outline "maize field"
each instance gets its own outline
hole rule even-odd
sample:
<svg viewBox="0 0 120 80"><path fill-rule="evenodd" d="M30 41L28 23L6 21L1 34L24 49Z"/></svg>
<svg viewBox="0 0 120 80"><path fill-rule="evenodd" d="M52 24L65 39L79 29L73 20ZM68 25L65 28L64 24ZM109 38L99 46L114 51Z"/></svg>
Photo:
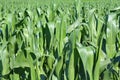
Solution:
<svg viewBox="0 0 120 80"><path fill-rule="evenodd" d="M120 0L100 0L102 1L88 0L65 0L66 2L58 0L58 2L54 0L50 0L48 4L43 1L41 3L40 0L26 0L26 2L18 0L1 0L0 3L0 80L120 80Z"/></svg>

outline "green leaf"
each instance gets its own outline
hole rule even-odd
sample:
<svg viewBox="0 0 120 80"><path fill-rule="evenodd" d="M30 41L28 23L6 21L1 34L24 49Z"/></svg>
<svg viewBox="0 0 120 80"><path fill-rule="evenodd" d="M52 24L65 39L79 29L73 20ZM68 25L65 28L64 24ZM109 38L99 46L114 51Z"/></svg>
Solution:
<svg viewBox="0 0 120 80"><path fill-rule="evenodd" d="M2 75L5 75L9 73L10 71L10 65L9 58L10 56L6 49L6 48L1 52L1 53L0 57L1 55L2 66L3 70L2 68Z"/></svg>
<svg viewBox="0 0 120 80"><path fill-rule="evenodd" d="M68 79L70 80L74 80L75 78L75 70L74 61L74 57L75 55L74 50L76 46L76 36L77 32L76 34L77 31L73 31L70 36L70 42L72 46L71 49L72 50L70 54L68 55L70 56L69 60L68 73Z"/></svg>
<svg viewBox="0 0 120 80"><path fill-rule="evenodd" d="M63 64L63 56L60 56L58 61L56 65L55 71L58 78L59 79L61 79L61 71Z"/></svg>
<svg viewBox="0 0 120 80"><path fill-rule="evenodd" d="M28 60L25 56L26 55L22 52L24 51L19 51L15 54L17 55L12 57L15 58L13 64L14 65L11 65L12 68L25 67L30 67ZM12 66L13 66L14 67L12 67Z"/></svg>
<svg viewBox="0 0 120 80"><path fill-rule="evenodd" d="M81 22L80 19L77 19L74 23L67 27L68 28L66 32L69 33L70 33L75 30L78 26L80 26L81 23L79 22Z"/></svg>
<svg viewBox="0 0 120 80"><path fill-rule="evenodd" d="M84 47L85 46L81 47L79 43L77 43L77 49L79 53L79 54L84 66L84 69L87 70L90 78L90 80L93 80L93 76L92 71L93 67L94 55L94 50L92 46Z"/></svg>
<svg viewBox="0 0 120 80"><path fill-rule="evenodd" d="M119 27L117 26L116 19L116 14L110 14L108 17L107 27L106 36L106 50L108 58L111 58L115 56L116 52L115 44L118 31Z"/></svg>

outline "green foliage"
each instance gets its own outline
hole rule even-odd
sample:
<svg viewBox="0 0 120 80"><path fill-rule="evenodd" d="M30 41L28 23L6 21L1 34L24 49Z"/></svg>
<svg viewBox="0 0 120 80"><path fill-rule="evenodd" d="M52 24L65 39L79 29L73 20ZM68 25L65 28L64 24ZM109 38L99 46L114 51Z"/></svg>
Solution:
<svg viewBox="0 0 120 80"><path fill-rule="evenodd" d="M33 4L33 6L30 6L30 2L32 3L33 1L28 0L28 1L25 7L24 3L17 6L13 5L0 5L0 11L1 9L0 16L0 80L119 80L120 78L120 7L117 7L119 3L115 2L111 5L112 0L110 0L105 3L102 2L102 4L96 1L94 2L78 0L73 1L73 3L69 3L63 4L63 1L54 2L54 0L50 2L51 4L44 5L38 6L41 4L34 2L38 4ZM9 1L5 3L8 4ZM14 1L10 3L15 3ZM17 5L17 0L15 4ZM11 10L9 7L11 6Z"/></svg>

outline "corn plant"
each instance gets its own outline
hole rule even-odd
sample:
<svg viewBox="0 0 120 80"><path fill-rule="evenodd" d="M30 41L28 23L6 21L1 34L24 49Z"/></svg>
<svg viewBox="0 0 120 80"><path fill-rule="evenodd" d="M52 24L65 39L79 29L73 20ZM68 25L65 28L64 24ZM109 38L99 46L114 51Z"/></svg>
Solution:
<svg viewBox="0 0 120 80"><path fill-rule="evenodd" d="M5 5L0 5L0 63L0 80L119 80L120 78L120 7L118 7L119 1L113 2L114 6L110 5L111 0L106 1L105 3L98 1L88 1L76 0L68 4L69 3L63 4L65 3L61 1L60 3L54 0L48 4L40 6L40 5L36 0L37 5L30 6L31 1L29 1L25 4L28 6L24 6L24 2L19 6L12 5L9 6ZM10 3L18 3L14 1ZM2 3L6 4L3 1ZM9 8L11 6L11 10Z"/></svg>

